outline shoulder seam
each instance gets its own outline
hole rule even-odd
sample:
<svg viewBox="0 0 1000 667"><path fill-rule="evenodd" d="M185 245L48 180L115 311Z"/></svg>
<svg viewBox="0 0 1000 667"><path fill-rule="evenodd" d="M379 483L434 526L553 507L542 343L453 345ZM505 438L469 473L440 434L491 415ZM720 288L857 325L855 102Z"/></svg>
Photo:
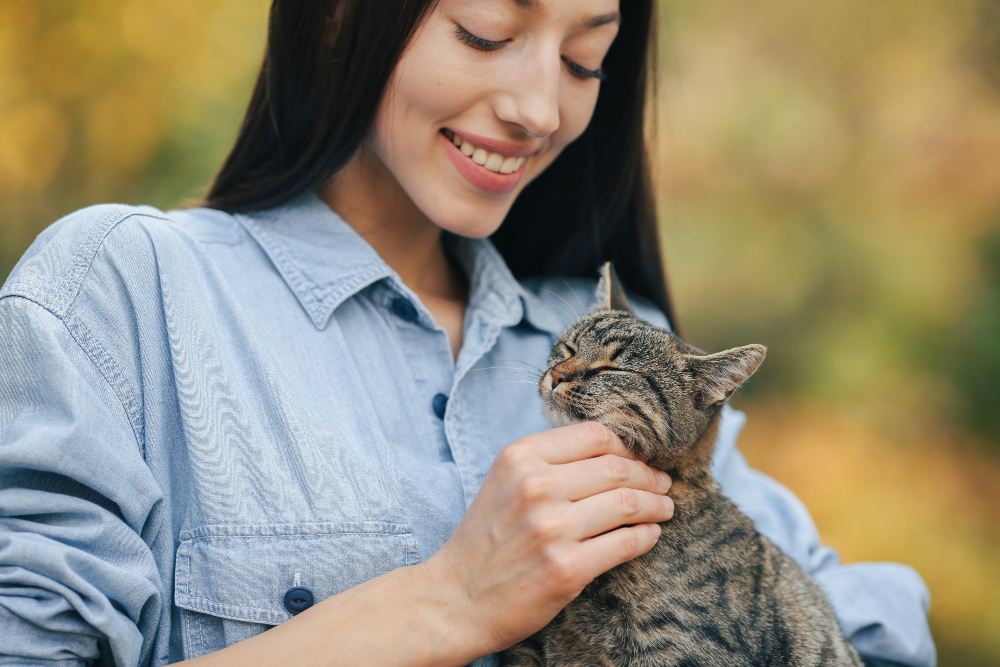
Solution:
<svg viewBox="0 0 1000 667"><path fill-rule="evenodd" d="M139 451L144 461L146 454L144 435L144 425L141 416L140 402L136 394L129 386L117 363L79 318L71 317L69 321L51 308L32 297L18 294L2 294L0 299L15 298L31 303L48 312L66 327L67 331L80 350L91 363L119 399L131 427Z"/></svg>
<svg viewBox="0 0 1000 667"><path fill-rule="evenodd" d="M50 287L43 287L24 281L14 282L5 289L3 296L22 296L45 308L62 320L75 300L98 251L108 234L119 224L130 217L137 216L169 221L169 217L136 210L132 206L112 205L111 209L103 212L79 249L75 251L68 267L63 270L55 284ZM49 305L41 303L44 299Z"/></svg>

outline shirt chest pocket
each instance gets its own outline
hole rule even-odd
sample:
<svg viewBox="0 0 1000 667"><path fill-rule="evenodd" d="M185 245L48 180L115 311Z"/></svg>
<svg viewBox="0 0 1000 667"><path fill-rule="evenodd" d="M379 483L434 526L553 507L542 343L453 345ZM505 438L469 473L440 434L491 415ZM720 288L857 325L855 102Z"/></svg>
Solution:
<svg viewBox="0 0 1000 667"><path fill-rule="evenodd" d="M215 651L248 638L291 618L294 611L300 611L329 597L393 569L417 562L416 543L407 524L379 521L335 523L263 524L223 526L214 525L181 531L175 564L174 603L179 609L181 634L185 659Z"/></svg>

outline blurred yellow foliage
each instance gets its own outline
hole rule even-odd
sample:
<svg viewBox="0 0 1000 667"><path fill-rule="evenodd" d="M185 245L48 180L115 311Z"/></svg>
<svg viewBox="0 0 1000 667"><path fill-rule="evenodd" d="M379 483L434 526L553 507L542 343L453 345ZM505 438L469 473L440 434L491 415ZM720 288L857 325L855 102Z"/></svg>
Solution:
<svg viewBox="0 0 1000 667"><path fill-rule="evenodd" d="M85 128L85 158L88 163L116 171L131 171L141 167L163 139L165 103L159 92L156 80L138 71L132 71L105 86L105 94L87 100L81 109L83 124Z"/></svg>
<svg viewBox="0 0 1000 667"><path fill-rule="evenodd" d="M48 184L61 164L66 153L70 132L68 119L58 106L40 99L26 101L20 105L5 111L0 128L0 180L17 189L29 192L38 192Z"/></svg>

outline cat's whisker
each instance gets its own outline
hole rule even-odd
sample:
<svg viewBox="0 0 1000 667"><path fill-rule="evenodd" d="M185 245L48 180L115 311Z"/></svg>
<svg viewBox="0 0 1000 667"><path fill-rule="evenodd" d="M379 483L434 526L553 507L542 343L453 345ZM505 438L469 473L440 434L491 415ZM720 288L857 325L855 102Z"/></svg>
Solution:
<svg viewBox="0 0 1000 667"><path fill-rule="evenodd" d="M551 294L563 302L568 310L559 309L561 314L565 317L567 322L571 322L579 316L579 314L575 312L573 306L564 298L556 292L547 288L542 288L542 291L547 292ZM551 306L555 307L554 302ZM579 313L583 313L582 309Z"/></svg>
<svg viewBox="0 0 1000 667"><path fill-rule="evenodd" d="M544 374L543 372L533 371L525 368L502 366L490 366L488 367L483 367L469 370L468 373L477 372L481 372L493 370L506 370L514 372L526 374L537 379L538 379Z"/></svg>
<svg viewBox="0 0 1000 667"><path fill-rule="evenodd" d="M515 377L501 378L496 378L496 381L502 383L509 383L513 382L522 383L528 383L533 385L538 386L539 384L538 380L533 378L527 379L523 376L513 376ZM490 386L496 386L495 384Z"/></svg>
<svg viewBox="0 0 1000 667"><path fill-rule="evenodd" d="M547 369L543 369L536 366L527 362L519 362L532 371L538 374L539 376L544 375Z"/></svg>
<svg viewBox="0 0 1000 667"><path fill-rule="evenodd" d="M614 413L618 414L626 418L616 422L616 427L620 429L625 433L625 437L621 438L629 444L634 446L639 440L639 434L636 429L634 424L626 417L628 417L620 408L620 406L614 406L612 409Z"/></svg>
<svg viewBox="0 0 1000 667"><path fill-rule="evenodd" d="M580 308L581 313L586 311L587 309L585 305L579 295L572 287L569 283L564 277L560 276L560 280L565 284L578 303Z"/></svg>
<svg viewBox="0 0 1000 667"><path fill-rule="evenodd" d="M677 442L678 438L674 430L669 421L664 421L667 431L669 437L671 442Z"/></svg>
<svg viewBox="0 0 1000 667"><path fill-rule="evenodd" d="M537 382L533 382L525 380L507 380L494 383L487 387L486 390L491 390L499 386L509 384L513 384L522 383L537 386Z"/></svg>
<svg viewBox="0 0 1000 667"><path fill-rule="evenodd" d="M610 430L618 435L624 443L632 448L641 441L640 435L625 414L621 411L613 407L610 411L606 408L598 411L600 419L597 419L598 415L593 415L590 419L596 419L607 426ZM619 414L626 419L613 419L616 413ZM597 409L596 400L591 407Z"/></svg>
<svg viewBox="0 0 1000 667"><path fill-rule="evenodd" d="M577 409L587 413L587 420L596 420L599 415L603 412L596 401L585 401L581 400L577 397L573 397L573 404Z"/></svg>
<svg viewBox="0 0 1000 667"><path fill-rule="evenodd" d="M667 434L671 442L677 442L678 440L677 435L668 419L666 419L662 422L667 431Z"/></svg>
<svg viewBox="0 0 1000 667"><path fill-rule="evenodd" d="M623 438L631 447L633 450L638 449L645 439L643 438L638 425L635 421L634 416L626 412L623 405L613 405L609 410L614 414L618 415L622 418L617 422L616 426L620 427L627 435ZM654 433L649 435L655 437Z"/></svg>

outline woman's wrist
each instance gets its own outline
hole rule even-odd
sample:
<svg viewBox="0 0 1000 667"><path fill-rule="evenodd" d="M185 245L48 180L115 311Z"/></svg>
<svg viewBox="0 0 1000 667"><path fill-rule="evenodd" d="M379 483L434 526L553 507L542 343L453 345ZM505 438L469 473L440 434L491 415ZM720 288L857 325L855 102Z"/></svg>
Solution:
<svg viewBox="0 0 1000 667"><path fill-rule="evenodd" d="M439 551L426 561L408 568L408 574L413 580L412 600L424 618L417 620L419 636L426 638L437 638L431 643L440 649L440 654L424 664L433 665L466 664L497 649L490 642L488 634L475 620L474 610L470 601L461 587L453 569Z"/></svg>
<svg viewBox="0 0 1000 667"><path fill-rule="evenodd" d="M422 582L417 586L428 592L423 605L429 612L431 632L444 637L449 656L461 657L464 665L478 658L501 650L507 646L500 644L495 635L487 614L481 614L481 606L470 599L467 591L462 587L457 568L448 559L447 550L443 549L418 565L414 574Z"/></svg>
<svg viewBox="0 0 1000 667"><path fill-rule="evenodd" d="M439 552L424 562L398 570L405 590L400 597L399 609L406 625L400 629L413 643L422 647L423 651L405 664L434 666L465 665L492 651L481 628L477 627L473 619L473 611L453 572Z"/></svg>

